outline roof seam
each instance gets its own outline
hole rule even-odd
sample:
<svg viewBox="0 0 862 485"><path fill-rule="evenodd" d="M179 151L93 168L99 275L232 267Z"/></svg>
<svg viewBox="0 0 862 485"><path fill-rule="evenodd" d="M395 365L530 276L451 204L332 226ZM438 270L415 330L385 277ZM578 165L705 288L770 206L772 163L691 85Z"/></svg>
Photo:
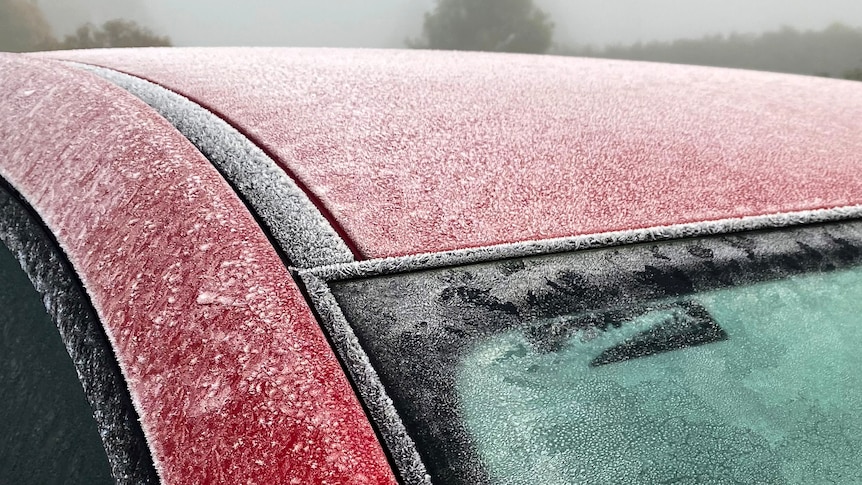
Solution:
<svg viewBox="0 0 862 485"><path fill-rule="evenodd" d="M344 230L316 197L263 147L216 112L182 95L143 78L100 66L65 61L70 65L97 75L124 89L148 105L168 121L208 159L245 203L260 225L291 265L299 267L310 267L356 261L361 254Z"/></svg>

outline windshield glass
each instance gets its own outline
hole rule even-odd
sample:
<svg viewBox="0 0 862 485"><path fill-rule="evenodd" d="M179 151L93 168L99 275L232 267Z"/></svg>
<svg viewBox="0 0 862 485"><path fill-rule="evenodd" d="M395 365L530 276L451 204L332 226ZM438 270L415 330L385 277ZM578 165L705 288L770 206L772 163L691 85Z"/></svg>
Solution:
<svg viewBox="0 0 862 485"><path fill-rule="evenodd" d="M455 385L465 424L494 483L525 483L538 476L541 483L797 483L844 483L862 479L857 460L862 454L862 382L860 378L862 333L862 270L852 269L703 293L690 300L666 302L672 304L629 320L610 319L611 326L604 332L577 330L557 351L545 352L533 345L523 331L510 331L482 341L460 359Z"/></svg>
<svg viewBox="0 0 862 485"><path fill-rule="evenodd" d="M862 381L857 370L862 364L862 324L861 224L856 223L592 251L331 283L334 292L404 421L436 483L789 483L846 483L862 481L858 458L862 453Z"/></svg>

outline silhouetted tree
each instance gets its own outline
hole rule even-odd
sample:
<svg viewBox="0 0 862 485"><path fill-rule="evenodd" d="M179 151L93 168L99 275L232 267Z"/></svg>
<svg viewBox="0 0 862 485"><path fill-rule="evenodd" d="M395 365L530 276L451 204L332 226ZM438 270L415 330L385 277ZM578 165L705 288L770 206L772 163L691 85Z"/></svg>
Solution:
<svg viewBox="0 0 862 485"><path fill-rule="evenodd" d="M858 81L862 81L862 68L857 68L850 70L846 71L843 76L845 79Z"/></svg>
<svg viewBox="0 0 862 485"><path fill-rule="evenodd" d="M148 29L140 26L135 22L121 19L114 19L104 23L101 27L97 27L90 23L85 24L78 28L74 34L65 36L64 40L56 47L59 49L82 49L93 48L128 47L170 46L171 42L168 36L158 36Z"/></svg>
<svg viewBox="0 0 862 485"><path fill-rule="evenodd" d="M50 46L54 40L51 32L51 28L37 4L31 0L0 0L0 51L23 52L44 49Z"/></svg>
<svg viewBox="0 0 862 485"><path fill-rule="evenodd" d="M408 47L417 48L456 50L495 51L529 53L544 53L551 47L554 25L549 19L548 14L535 6L532 0L437 0L437 4L432 11L425 14L422 35L419 39L407 41Z"/></svg>

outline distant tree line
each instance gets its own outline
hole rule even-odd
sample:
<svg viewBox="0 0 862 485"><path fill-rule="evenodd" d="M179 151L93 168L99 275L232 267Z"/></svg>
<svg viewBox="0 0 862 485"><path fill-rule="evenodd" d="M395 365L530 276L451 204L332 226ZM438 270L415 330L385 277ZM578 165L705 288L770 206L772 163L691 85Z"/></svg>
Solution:
<svg viewBox="0 0 862 485"><path fill-rule="evenodd" d="M639 43L627 46L617 45L599 49L591 47L557 47L557 53L567 55L716 66L824 76L862 80L862 29L839 24L834 24L820 31L802 31L789 27L784 27L779 30L758 35L748 34L714 35L696 39L685 39L668 42Z"/></svg>
<svg viewBox="0 0 862 485"><path fill-rule="evenodd" d="M60 39L54 36L51 27L35 0L0 0L0 51L23 52L45 50L100 48L105 47L126 47L171 46L169 37L157 35L150 30L132 21L117 19L108 21L99 26L88 23L80 26L75 32Z"/></svg>

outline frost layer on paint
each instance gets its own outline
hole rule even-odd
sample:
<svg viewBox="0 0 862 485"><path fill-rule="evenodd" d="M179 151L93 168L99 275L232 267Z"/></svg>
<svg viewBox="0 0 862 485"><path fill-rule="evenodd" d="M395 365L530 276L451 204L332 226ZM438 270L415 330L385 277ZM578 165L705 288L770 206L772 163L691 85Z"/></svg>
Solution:
<svg viewBox="0 0 862 485"><path fill-rule="evenodd" d="M850 222L594 250L331 282L332 291L414 440L433 481L459 484L678 483L853 483L862 479L857 457L862 450L862 382L859 378L862 299L862 222Z"/></svg>
<svg viewBox="0 0 862 485"><path fill-rule="evenodd" d="M250 213L214 167L173 126L137 98L97 76L56 62L0 53L0 174L28 201L54 235L80 277L117 356L162 482L169 484L226 483L395 483L388 462L360 405L327 342L286 267Z"/></svg>

